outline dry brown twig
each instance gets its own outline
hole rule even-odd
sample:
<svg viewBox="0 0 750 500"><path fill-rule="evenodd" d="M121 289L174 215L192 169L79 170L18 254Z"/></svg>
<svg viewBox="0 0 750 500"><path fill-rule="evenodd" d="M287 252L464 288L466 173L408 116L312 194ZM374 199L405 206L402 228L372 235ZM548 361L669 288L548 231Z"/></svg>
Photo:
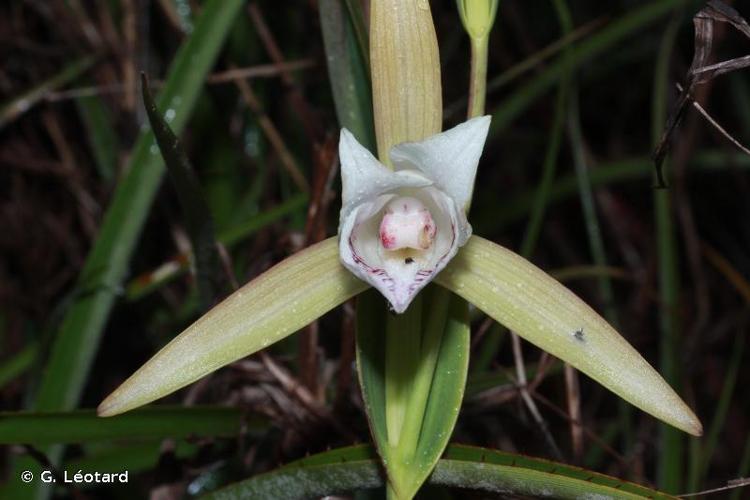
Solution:
<svg viewBox="0 0 750 500"><path fill-rule="evenodd" d="M692 95L696 86L708 82L717 76L750 66L750 56L744 56L713 64L707 64L712 50L714 38L714 22L728 23L750 39L750 25L741 17L737 11L719 0L709 0L704 8L699 11L693 18L695 33L694 43L695 49L693 60L686 76L686 81L677 100L668 117L660 140L652 156L656 167L657 183L657 188L666 188L666 183L663 176L662 166L664 159L669 151L672 138L686 111L689 103L695 104ZM748 153L747 148L743 147L712 119L708 115L702 108L698 107L699 111L714 126L744 152Z"/></svg>

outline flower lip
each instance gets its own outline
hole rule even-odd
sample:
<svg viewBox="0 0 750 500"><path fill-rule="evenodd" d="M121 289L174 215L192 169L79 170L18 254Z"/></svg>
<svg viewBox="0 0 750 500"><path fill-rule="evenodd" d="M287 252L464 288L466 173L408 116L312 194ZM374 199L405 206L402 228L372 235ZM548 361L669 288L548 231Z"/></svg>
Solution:
<svg viewBox="0 0 750 500"><path fill-rule="evenodd" d="M390 170L382 164L344 128L341 133L339 148L343 187L339 234L340 257L343 264L354 274L378 289L389 301L394 311L403 312L417 293L439 273L471 235L471 228L463 211L470 198L477 166L489 126L490 117L480 117L419 142L398 144L390 150L395 171Z"/></svg>
<svg viewBox="0 0 750 500"><path fill-rule="evenodd" d="M381 245L385 250L394 251L405 249L426 250L431 247L436 233L436 226L430 212L421 201L413 197L399 197L391 199L385 207L379 230Z"/></svg>

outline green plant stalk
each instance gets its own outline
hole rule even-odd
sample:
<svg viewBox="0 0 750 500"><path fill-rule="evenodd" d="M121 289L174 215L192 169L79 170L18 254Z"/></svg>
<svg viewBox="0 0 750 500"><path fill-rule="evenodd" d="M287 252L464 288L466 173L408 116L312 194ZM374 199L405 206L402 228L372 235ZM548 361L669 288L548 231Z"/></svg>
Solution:
<svg viewBox="0 0 750 500"><path fill-rule="evenodd" d="M492 27L490 27L484 35L478 38L472 37L470 32L468 32L471 45L471 56L470 77L468 95L467 119L484 115L486 102L488 51L489 38ZM489 366L497 351L503 330L499 325L495 324L485 338L482 347L479 351L481 359L473 367L479 371L484 367ZM466 208L467 214L470 210L471 200Z"/></svg>
<svg viewBox="0 0 750 500"><path fill-rule="evenodd" d="M471 62L469 90L468 118L471 118L484 115L485 110L487 79L488 46L489 40L489 35L479 38L470 38L471 42Z"/></svg>
<svg viewBox="0 0 750 500"><path fill-rule="evenodd" d="M675 229L672 216L671 197L669 189L655 189L653 195L658 266L659 297L661 308L659 316L660 342L660 362L659 371L670 386L679 391L680 384L679 363L676 354L679 350L677 312L679 296L679 276ZM674 428L661 424L660 429L660 439L657 469L657 482L663 490L674 493L682 489L682 469L684 457L684 440L682 434ZM652 116L652 137L655 144L659 139L666 118L668 74L669 60L679 26L678 20L673 20L665 31L656 62ZM668 161L664 162L664 171L668 173Z"/></svg>
<svg viewBox="0 0 750 500"><path fill-rule="evenodd" d="M412 382L414 375L414 369L420 361L420 341L422 330L421 318L422 314L422 297L420 293L403 314L398 315L387 312L385 337L386 347L385 369L386 419L389 445L393 448L401 448L402 433L407 410L412 392Z"/></svg>

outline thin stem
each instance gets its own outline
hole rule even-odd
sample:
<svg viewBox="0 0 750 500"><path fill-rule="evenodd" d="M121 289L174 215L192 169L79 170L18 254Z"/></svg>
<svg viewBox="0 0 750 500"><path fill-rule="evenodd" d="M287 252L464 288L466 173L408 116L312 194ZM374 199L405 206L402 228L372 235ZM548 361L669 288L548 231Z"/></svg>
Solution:
<svg viewBox="0 0 750 500"><path fill-rule="evenodd" d="M486 97L487 75L488 47L489 35L479 38L471 38L471 68L469 88L468 118L480 116L484 115Z"/></svg>
<svg viewBox="0 0 750 500"><path fill-rule="evenodd" d="M659 276L659 296L662 309L659 313L660 341L660 372L668 383L675 389L679 388L680 376L679 363L676 355L678 344L678 321L677 312L679 292L679 276L675 229L672 214L672 203L670 191L663 189L655 189L653 193ZM661 451L657 465L659 486L666 491L672 493L680 491L682 483L682 467L684 463L684 441L680 432L669 426L661 424L660 441ZM656 63L652 117L652 134L656 143L659 139L661 128L666 120L666 94L669 63L679 26L679 19L675 18L665 31ZM669 168L665 160L665 171Z"/></svg>

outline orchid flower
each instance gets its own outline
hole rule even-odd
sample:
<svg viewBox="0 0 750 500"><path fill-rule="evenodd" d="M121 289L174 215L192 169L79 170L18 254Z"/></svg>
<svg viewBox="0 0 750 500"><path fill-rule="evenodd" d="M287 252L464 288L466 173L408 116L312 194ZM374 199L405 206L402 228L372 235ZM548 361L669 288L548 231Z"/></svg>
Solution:
<svg viewBox="0 0 750 500"><path fill-rule="evenodd" d="M470 237L471 229L464 211L470 199L477 167L489 128L490 116L473 119L419 142L398 144L391 149L390 158L396 170L392 171L382 164L344 128L341 133L339 147L343 188L339 233L340 260L351 272L377 289L389 300L394 311L402 313L418 292L443 269Z"/></svg>
<svg viewBox="0 0 750 500"><path fill-rule="evenodd" d="M358 317L357 356L361 387L374 438L396 498L411 498L430 472L446 446L457 417L468 370L469 335L468 302L525 339L575 367L639 408L693 435L701 435L702 425L692 411L634 348L581 299L523 257L473 234L465 213L470 201L477 167L487 136L490 118L482 115L438 134L442 120L439 56L428 1L381 0L372 3L370 36L374 122L380 162L344 128L339 143L342 180L342 204L338 236L315 244L269 269L209 311L168 344L102 402L98 410L101 416L115 415L160 398L225 365L273 344L372 286L384 296L399 315L387 315L384 336L379 323L362 336ZM423 328L421 308L408 305L431 280L441 287L424 309L436 312ZM370 308L366 298L358 312L366 325L372 312L379 320L386 316L384 307ZM479 9L494 19L496 2L458 4ZM483 109L483 91L476 90L470 109ZM370 348L385 343L385 363L367 358L384 350ZM485 42L491 22L489 18L475 37ZM463 17L474 24L482 19L470 12ZM400 349L405 339L413 349Z"/></svg>

